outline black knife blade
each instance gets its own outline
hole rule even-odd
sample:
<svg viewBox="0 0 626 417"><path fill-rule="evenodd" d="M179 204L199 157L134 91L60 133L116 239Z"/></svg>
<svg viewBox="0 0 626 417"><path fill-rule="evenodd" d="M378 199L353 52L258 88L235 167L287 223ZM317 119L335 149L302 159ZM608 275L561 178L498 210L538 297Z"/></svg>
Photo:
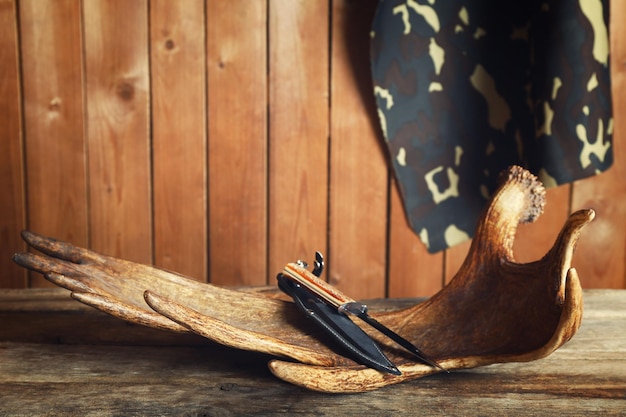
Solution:
<svg viewBox="0 0 626 417"><path fill-rule="evenodd" d="M427 357L413 344L369 315L367 312L367 307L363 304L354 302L356 303L346 303L338 309L356 316L397 343L422 361L445 372L449 373L449 371L445 369L438 364Z"/></svg>

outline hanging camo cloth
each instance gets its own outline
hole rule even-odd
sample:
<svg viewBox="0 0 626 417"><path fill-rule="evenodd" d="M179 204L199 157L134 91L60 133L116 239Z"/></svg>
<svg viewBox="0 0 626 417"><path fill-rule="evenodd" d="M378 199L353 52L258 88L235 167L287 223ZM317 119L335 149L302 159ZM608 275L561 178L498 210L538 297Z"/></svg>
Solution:
<svg viewBox="0 0 626 417"><path fill-rule="evenodd" d="M374 91L380 120L409 222L431 253L439 251L470 238L479 214L495 186L499 172L513 164L524 166L540 178L547 187L566 183L603 172L612 164L612 115L610 85L608 28L609 0L528 0L513 2L494 0L381 0L373 24L371 44Z"/></svg>

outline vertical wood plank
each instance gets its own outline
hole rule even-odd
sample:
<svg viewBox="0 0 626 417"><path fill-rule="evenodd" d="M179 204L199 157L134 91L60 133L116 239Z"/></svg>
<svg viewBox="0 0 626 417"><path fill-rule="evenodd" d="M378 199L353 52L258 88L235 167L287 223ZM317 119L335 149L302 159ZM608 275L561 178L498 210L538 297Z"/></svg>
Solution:
<svg viewBox="0 0 626 417"><path fill-rule="evenodd" d="M596 212L596 218L583 232L573 261L584 288L626 288L626 267L625 263L626 247L626 201L624 197L626 193L626 117L626 97L624 93L626 86L626 28L622 19L626 13L626 1L611 1L611 24L610 28L611 42L611 68L613 99L614 131L613 142L614 164L608 171L597 176L579 181L574 184L572 203L572 209L593 208Z"/></svg>
<svg viewBox="0 0 626 417"><path fill-rule="evenodd" d="M388 169L382 141L378 132L369 65L369 34L376 1L334 0L332 9L331 74L331 146L330 177L330 235L329 272L330 282L343 290L353 298L373 298L386 296L386 244Z"/></svg>
<svg viewBox="0 0 626 417"><path fill-rule="evenodd" d="M328 75L329 55L328 44L329 8L326 2L302 0L270 0L269 7L269 101L270 105L269 126L269 159L269 271L270 279L283 268L284 264L299 259L312 261L316 249L326 254L327 239L328 165Z"/></svg>
<svg viewBox="0 0 626 417"><path fill-rule="evenodd" d="M210 250L210 281L219 285L259 285L267 282L267 73L267 0L207 0L208 103L209 161L209 222Z"/></svg>
<svg viewBox="0 0 626 417"><path fill-rule="evenodd" d="M19 236L19 231L25 228L24 204L24 183L23 174L24 164L22 150L22 134L19 86L20 82L18 68L17 13L15 0L0 0L0 161L0 187L2 194L0 201L0 288L24 288L27 284L25 271L11 261L11 256L15 251L24 250L24 246Z"/></svg>
<svg viewBox="0 0 626 417"><path fill-rule="evenodd" d="M388 294L390 298L431 296L440 290L443 284L443 253L430 254L424 245L410 227L405 214L399 191L394 181L392 183L390 207L389 265Z"/></svg>
<svg viewBox="0 0 626 417"><path fill-rule="evenodd" d="M27 162L28 203L28 223L31 230L84 246L88 245L86 179L84 129L84 110L82 94L81 13L80 0L22 0L20 4L21 33L23 63L24 103L26 134L25 138ZM32 287L51 285L39 274L31 274Z"/></svg>
<svg viewBox="0 0 626 417"><path fill-rule="evenodd" d="M84 2L85 56L88 126L87 130L89 171L91 243L95 250L134 261L145 263L152 263L152 237L149 135L148 9L146 0L92 0Z"/></svg>
<svg viewBox="0 0 626 417"><path fill-rule="evenodd" d="M206 115L205 96L206 88L205 25L204 2L200 0L173 1L163 0L153 0L150 4L151 69L154 201L154 245L156 265L204 281L208 278L208 270L206 155Z"/></svg>
<svg viewBox="0 0 626 417"><path fill-rule="evenodd" d="M288 261L298 258L310 259L314 250L328 250L330 281L358 299L386 295L396 297L429 295L437 290L443 262L448 280L459 268L470 243L430 256L407 226L396 189L388 190L387 160L378 131L369 82L368 33L376 1L333 0L331 23L327 3L302 0L207 0L206 15L202 0L180 2L135 0L0 0L0 157L0 184L5 196L0 203L0 287L24 287L26 274L10 261L11 252L24 249L18 231L26 226L25 197L28 204L28 227L34 230L120 257L151 264L153 250L157 265L203 279L207 276L207 228L210 236L212 282L223 285L264 285ZM514 250L518 262L535 260L550 247L568 209L571 189L571 209L596 208L598 218L584 231L574 260L584 287L626 288L626 200L623 141L625 105L622 92L626 77L625 26L618 20L626 11L623 2L613 1L611 34L614 101L614 165L606 174L549 190L546 211L535 224L520 227ZM153 94L154 242L152 232L149 95ZM21 42L24 128L21 124L18 38ZM328 66L332 93L329 127ZM47 283L35 274L33 287ZM333 49L329 66L328 41ZM207 158L210 182L207 189ZM84 24L80 26L82 3ZM327 247L326 224L330 235Z"/></svg>

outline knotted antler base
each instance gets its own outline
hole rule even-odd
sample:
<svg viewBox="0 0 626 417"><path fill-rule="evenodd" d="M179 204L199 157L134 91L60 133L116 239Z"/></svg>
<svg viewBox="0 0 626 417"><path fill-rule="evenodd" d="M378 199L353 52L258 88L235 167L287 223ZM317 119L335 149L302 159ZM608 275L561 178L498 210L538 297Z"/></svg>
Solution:
<svg viewBox="0 0 626 417"><path fill-rule="evenodd" d="M428 301L409 308L373 316L420 347L423 352L449 370L475 367L502 362L530 361L547 356L572 337L579 327L583 308L582 291L575 269L571 268L572 254L581 229L594 218L594 210L580 210L568 218L552 249L540 260L524 264L515 263L512 248L517 224L524 222L532 222L541 214L545 199L544 188L533 175L519 167L510 167L503 175L503 181L493 196L479 223L467 258L452 281ZM372 334L402 373L398 376L383 373L357 364L328 347L323 336L315 332L298 313L292 303L249 292L224 289L152 267L102 255L29 232L24 232L23 237L29 245L43 253L19 253L14 256L15 261L26 268L43 273L48 280L71 291L75 299L125 320L161 329L179 332L195 332L218 343L236 348L262 352L279 357L269 363L270 370L281 379L309 389L327 392L361 392L421 377L436 372L435 368L419 363L384 339Z"/></svg>

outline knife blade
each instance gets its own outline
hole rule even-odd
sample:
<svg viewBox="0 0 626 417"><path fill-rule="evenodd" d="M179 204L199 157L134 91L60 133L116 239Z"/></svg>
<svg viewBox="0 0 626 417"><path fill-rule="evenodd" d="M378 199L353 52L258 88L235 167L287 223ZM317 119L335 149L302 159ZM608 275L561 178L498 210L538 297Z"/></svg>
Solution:
<svg viewBox="0 0 626 417"><path fill-rule="evenodd" d="M411 353L422 362L446 372L448 371L429 358L419 349L412 343L370 316L366 305L358 302L344 294L336 288L319 278L320 270L316 271L318 276L308 271L304 262L299 261L295 263L288 263L284 268L282 275L287 277L305 287L321 299L336 309L337 311L346 315L354 315L385 335ZM320 266L322 257L320 252L316 252L316 265Z"/></svg>
<svg viewBox="0 0 626 417"><path fill-rule="evenodd" d="M400 371L387 357L376 343L359 327L345 315L339 312L308 289L291 279L279 273L277 277L279 288L284 292L292 297L298 309L320 327L341 346L347 351L348 355L360 363L375 369L395 375L401 375Z"/></svg>

